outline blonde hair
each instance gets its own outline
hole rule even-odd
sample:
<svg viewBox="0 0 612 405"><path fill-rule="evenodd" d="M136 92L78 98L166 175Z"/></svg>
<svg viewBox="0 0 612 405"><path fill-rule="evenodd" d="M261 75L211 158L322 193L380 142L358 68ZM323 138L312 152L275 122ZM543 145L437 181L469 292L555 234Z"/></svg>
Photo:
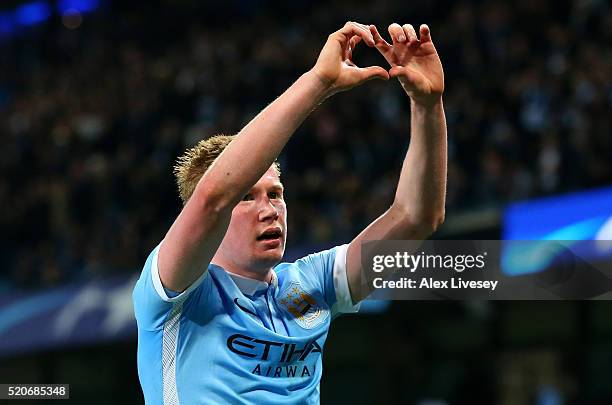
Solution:
<svg viewBox="0 0 612 405"><path fill-rule="evenodd" d="M219 134L198 142L194 147L188 149L178 158L173 170L178 186L179 195L184 205L185 205L193 193L200 179L229 143L234 139L236 135L229 135ZM276 160L272 166L280 177L280 168L279 164Z"/></svg>

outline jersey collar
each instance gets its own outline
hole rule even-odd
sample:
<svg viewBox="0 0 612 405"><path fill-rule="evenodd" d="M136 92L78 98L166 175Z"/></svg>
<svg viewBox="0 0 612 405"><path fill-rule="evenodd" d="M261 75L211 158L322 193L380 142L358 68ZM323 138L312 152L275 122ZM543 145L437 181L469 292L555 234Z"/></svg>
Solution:
<svg viewBox="0 0 612 405"><path fill-rule="evenodd" d="M268 289L269 283L249 278L228 272L227 273L232 279L240 291L245 295L254 295L258 292L264 291ZM272 271L272 284L276 287L278 284L277 277L274 271Z"/></svg>

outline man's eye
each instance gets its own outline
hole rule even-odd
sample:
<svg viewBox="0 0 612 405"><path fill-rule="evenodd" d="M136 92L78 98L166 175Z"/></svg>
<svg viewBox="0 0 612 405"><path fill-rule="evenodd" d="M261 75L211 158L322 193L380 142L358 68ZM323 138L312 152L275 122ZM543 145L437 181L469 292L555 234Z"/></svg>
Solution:
<svg viewBox="0 0 612 405"><path fill-rule="evenodd" d="M270 192L269 194L269 198L274 199L282 198L281 194L278 192Z"/></svg>
<svg viewBox="0 0 612 405"><path fill-rule="evenodd" d="M242 201L250 201L254 200L254 198L252 194L250 193L248 194L247 194L243 197Z"/></svg>

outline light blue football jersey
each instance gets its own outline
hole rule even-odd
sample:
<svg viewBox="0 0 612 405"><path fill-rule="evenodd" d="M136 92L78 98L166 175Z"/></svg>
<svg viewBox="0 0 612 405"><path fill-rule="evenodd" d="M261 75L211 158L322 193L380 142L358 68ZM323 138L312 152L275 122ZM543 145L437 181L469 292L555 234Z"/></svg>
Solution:
<svg viewBox="0 0 612 405"><path fill-rule="evenodd" d="M133 297L138 330L138 373L147 404L230 404L239 403L262 404L319 404L323 349L331 320L340 313L357 311L358 307L352 304L346 274L347 244L329 250L309 255L293 263L282 263L274 268L271 284L234 275L213 264L193 285L179 295L172 294L162 287L157 267L158 246L150 254L134 290Z"/></svg>

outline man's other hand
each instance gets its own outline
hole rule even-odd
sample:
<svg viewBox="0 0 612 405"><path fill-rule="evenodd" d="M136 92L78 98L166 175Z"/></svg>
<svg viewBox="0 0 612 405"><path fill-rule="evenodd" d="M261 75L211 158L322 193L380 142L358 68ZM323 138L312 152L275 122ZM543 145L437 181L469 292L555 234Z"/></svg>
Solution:
<svg viewBox="0 0 612 405"><path fill-rule="evenodd" d="M383 39L374 25L370 25L369 29L373 36L377 48L391 66L389 73L390 77L398 78L403 88L413 101L423 105L432 105L439 100L444 90L444 75L442 65L431 38L429 27L423 23L420 27L420 39L416 33L414 27L410 24L401 25L394 23L387 28L392 39L392 45Z"/></svg>
<svg viewBox="0 0 612 405"><path fill-rule="evenodd" d="M321 81L326 89L326 95L330 96L338 92L344 91L375 78L389 80L389 74L385 69L379 66L371 66L363 68L356 66L351 58L355 48L362 40L368 47L375 47L374 38L369 26L353 22L347 22L344 27L330 35L321 52L315 65L311 70Z"/></svg>

